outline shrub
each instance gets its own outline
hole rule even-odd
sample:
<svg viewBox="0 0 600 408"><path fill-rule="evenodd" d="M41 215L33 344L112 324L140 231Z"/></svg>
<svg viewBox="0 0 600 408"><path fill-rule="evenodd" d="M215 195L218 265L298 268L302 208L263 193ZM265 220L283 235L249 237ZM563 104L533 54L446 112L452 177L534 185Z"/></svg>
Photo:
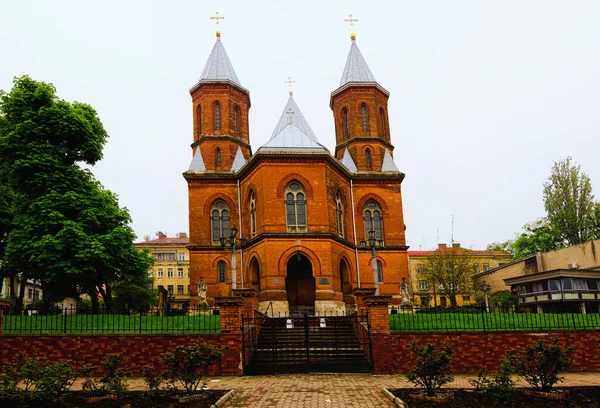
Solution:
<svg viewBox="0 0 600 408"><path fill-rule="evenodd" d="M416 357L415 366L407 377L408 381L425 389L427 395L431 396L435 395L436 390L440 389L443 385L453 380L451 375L450 362L452 351L451 347L447 343L438 348L431 344L421 346L415 342L411 342L411 349Z"/></svg>
<svg viewBox="0 0 600 408"><path fill-rule="evenodd" d="M468 382L473 386L476 391L484 391L487 387L489 385L490 381L489 377L487 375L487 368L488 367L484 366L478 371L476 379L469 379Z"/></svg>
<svg viewBox="0 0 600 408"><path fill-rule="evenodd" d="M507 358L515 373L521 377L536 390L547 392L551 391L553 386L560 381L564 381L562 377L559 377L559 373L567 369L570 363L568 354L574 347L564 347L560 346L558 338L554 337L547 344L543 339L534 344L529 345L524 349L510 349L507 353Z"/></svg>
<svg viewBox="0 0 600 408"><path fill-rule="evenodd" d="M509 405L512 401L514 397L516 389L511 376L514 372L510 362L504 355L500 360L500 371L488 379L484 387L484 391L496 401L502 405Z"/></svg>
<svg viewBox="0 0 600 408"><path fill-rule="evenodd" d="M128 370L119 368L124 356L119 352L114 354L108 354L103 361L102 364L104 366L105 372L104 376L97 380L91 378L93 368L89 365L84 367L80 371L82 375L85 379L82 388L83 390L104 394L112 393L117 394L123 393L128 391L126 377L131 374Z"/></svg>
<svg viewBox="0 0 600 408"><path fill-rule="evenodd" d="M164 353L161 357L161 361L167 366L167 370L162 376L173 389L177 384L181 385L188 394L195 392L202 383L202 389L205 384L203 381L203 375L212 364L216 360L222 355L222 350L212 345L204 343L195 343L187 347L178 346L171 351Z"/></svg>

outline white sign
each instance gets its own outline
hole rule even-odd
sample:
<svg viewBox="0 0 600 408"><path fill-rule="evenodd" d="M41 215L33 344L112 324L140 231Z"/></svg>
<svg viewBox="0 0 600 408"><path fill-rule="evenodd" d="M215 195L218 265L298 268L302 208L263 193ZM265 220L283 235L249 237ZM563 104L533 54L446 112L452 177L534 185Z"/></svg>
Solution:
<svg viewBox="0 0 600 408"><path fill-rule="evenodd" d="M324 318L320 318L320 327L322 328L326 328L326 319Z"/></svg>
<svg viewBox="0 0 600 408"><path fill-rule="evenodd" d="M289 329L293 329L294 327L294 325L292 319L287 319L286 322L286 328Z"/></svg>

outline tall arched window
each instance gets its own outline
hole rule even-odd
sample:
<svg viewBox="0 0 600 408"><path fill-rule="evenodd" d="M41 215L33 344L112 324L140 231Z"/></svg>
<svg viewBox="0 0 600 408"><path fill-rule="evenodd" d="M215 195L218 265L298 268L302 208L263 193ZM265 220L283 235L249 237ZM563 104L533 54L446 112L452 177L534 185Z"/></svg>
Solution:
<svg viewBox="0 0 600 408"><path fill-rule="evenodd" d="M238 106L235 106L234 109L234 130L236 134L239 133L239 110Z"/></svg>
<svg viewBox="0 0 600 408"><path fill-rule="evenodd" d="M286 220L287 222L288 232L305 232L307 229L307 220L306 207L305 192L303 186L296 181L292 181L287 187L285 191Z"/></svg>
<svg viewBox="0 0 600 408"><path fill-rule="evenodd" d="M196 127L198 136L200 136L201 132L201 107L199 104L196 109Z"/></svg>
<svg viewBox="0 0 600 408"><path fill-rule="evenodd" d="M343 211L343 207L341 199L338 192L337 194L336 192L336 214L337 222L338 236L342 238L344 237Z"/></svg>
<svg viewBox="0 0 600 408"><path fill-rule="evenodd" d="M217 263L217 279L218 283L226 283L226 263L222 260Z"/></svg>
<svg viewBox="0 0 600 408"><path fill-rule="evenodd" d="M367 108L366 104L362 104L361 106L362 126L363 132L367 132L369 131L368 122L367 112Z"/></svg>
<svg viewBox="0 0 600 408"><path fill-rule="evenodd" d="M343 108L342 113L342 120L344 135L347 137L349 137L349 129L348 110L345 108Z"/></svg>
<svg viewBox="0 0 600 408"><path fill-rule="evenodd" d="M385 113L382 107L379 111L380 117L380 130L381 136L385 138L386 134L386 128Z"/></svg>
<svg viewBox="0 0 600 408"><path fill-rule="evenodd" d="M220 148L216 148L215 155L215 167L219 168L221 165L221 152Z"/></svg>
<svg viewBox="0 0 600 408"><path fill-rule="evenodd" d="M251 225L251 235L254 236L256 235L256 201L254 192L252 192L250 198L250 205Z"/></svg>
<svg viewBox="0 0 600 408"><path fill-rule="evenodd" d="M383 230L382 213L381 208L378 203L374 200L370 200L365 204L364 213L363 211L364 217L365 239L367 239L369 235L369 231L375 231L375 239L379 240L383 240Z"/></svg>
<svg viewBox="0 0 600 408"><path fill-rule="evenodd" d="M230 214L229 209L227 205L223 200L220 199L215 201L211 207L211 220L212 238L213 244L220 244L219 239L222 237L229 237L231 233L230 230Z"/></svg>
<svg viewBox="0 0 600 408"><path fill-rule="evenodd" d="M371 151L367 148L365 152L365 161L367 169L371 169L372 167Z"/></svg>
<svg viewBox="0 0 600 408"><path fill-rule="evenodd" d="M381 261L377 260L377 281L380 283L384 282L383 281L383 267Z"/></svg>
<svg viewBox="0 0 600 408"><path fill-rule="evenodd" d="M221 130L221 116L220 103L217 101L215 101L214 106L214 130L217 131Z"/></svg>

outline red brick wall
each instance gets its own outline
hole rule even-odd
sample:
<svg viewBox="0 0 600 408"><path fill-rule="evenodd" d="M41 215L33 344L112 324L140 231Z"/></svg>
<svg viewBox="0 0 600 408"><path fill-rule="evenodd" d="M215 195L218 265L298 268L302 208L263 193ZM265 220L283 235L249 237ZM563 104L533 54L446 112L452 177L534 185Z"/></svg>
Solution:
<svg viewBox="0 0 600 408"><path fill-rule="evenodd" d="M510 348L524 347L541 339L546 339L552 337L558 337L563 346L571 345L575 347L570 356L572 362L568 371L598 371L600 367L597 357L599 350L597 342L600 337L600 332L568 332L546 333L509 333L489 333L425 334L391 333L394 367L396 373L407 373L413 368L413 355L410 349L410 342L415 341L421 344L430 343L437 345L447 343L453 348L452 363L453 373L475 373L483 366L487 366L489 371L498 371L498 359ZM374 341L373 348L378 347Z"/></svg>
<svg viewBox="0 0 600 408"><path fill-rule="evenodd" d="M231 339L224 339L222 335L213 335L70 335L66 336L34 335L21 336L17 335L5 335L0 338L0 372L3 366L11 363L18 352L22 351L28 354L47 358L52 361L59 361L72 360L78 367L88 364L94 365L95 373L102 373L101 362L108 353L122 353L124 357L124 366L128 368L134 376L140 376L143 365L153 365L160 368L158 357L163 353L171 350L179 345L186 346L194 342L205 342L217 346L226 346ZM240 360L239 352L236 359L231 353L226 353L227 358L215 363L208 372L212 375L218 375L239 372ZM241 349L241 338L238 342Z"/></svg>

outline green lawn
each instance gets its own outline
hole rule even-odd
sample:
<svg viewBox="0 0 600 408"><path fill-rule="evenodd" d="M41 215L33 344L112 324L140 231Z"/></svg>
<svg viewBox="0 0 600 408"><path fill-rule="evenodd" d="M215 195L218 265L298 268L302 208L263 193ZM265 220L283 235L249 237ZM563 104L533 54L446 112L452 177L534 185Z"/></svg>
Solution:
<svg viewBox="0 0 600 408"><path fill-rule="evenodd" d="M97 314L99 315L74 314L75 315L45 315L22 316L4 315L2 323L2 334L9 334L137 334L145 334L168 333L174 334L189 333L220 333L220 316L207 314L183 316L169 316L123 315Z"/></svg>
<svg viewBox="0 0 600 408"><path fill-rule="evenodd" d="M482 331L537 331L560 330L587 330L600 329L600 314L558 314L546 313L542 314L524 313L503 313L499 312L487 313L449 313L441 312L439 313L402 313L390 315L390 326L392 332L459 332Z"/></svg>

